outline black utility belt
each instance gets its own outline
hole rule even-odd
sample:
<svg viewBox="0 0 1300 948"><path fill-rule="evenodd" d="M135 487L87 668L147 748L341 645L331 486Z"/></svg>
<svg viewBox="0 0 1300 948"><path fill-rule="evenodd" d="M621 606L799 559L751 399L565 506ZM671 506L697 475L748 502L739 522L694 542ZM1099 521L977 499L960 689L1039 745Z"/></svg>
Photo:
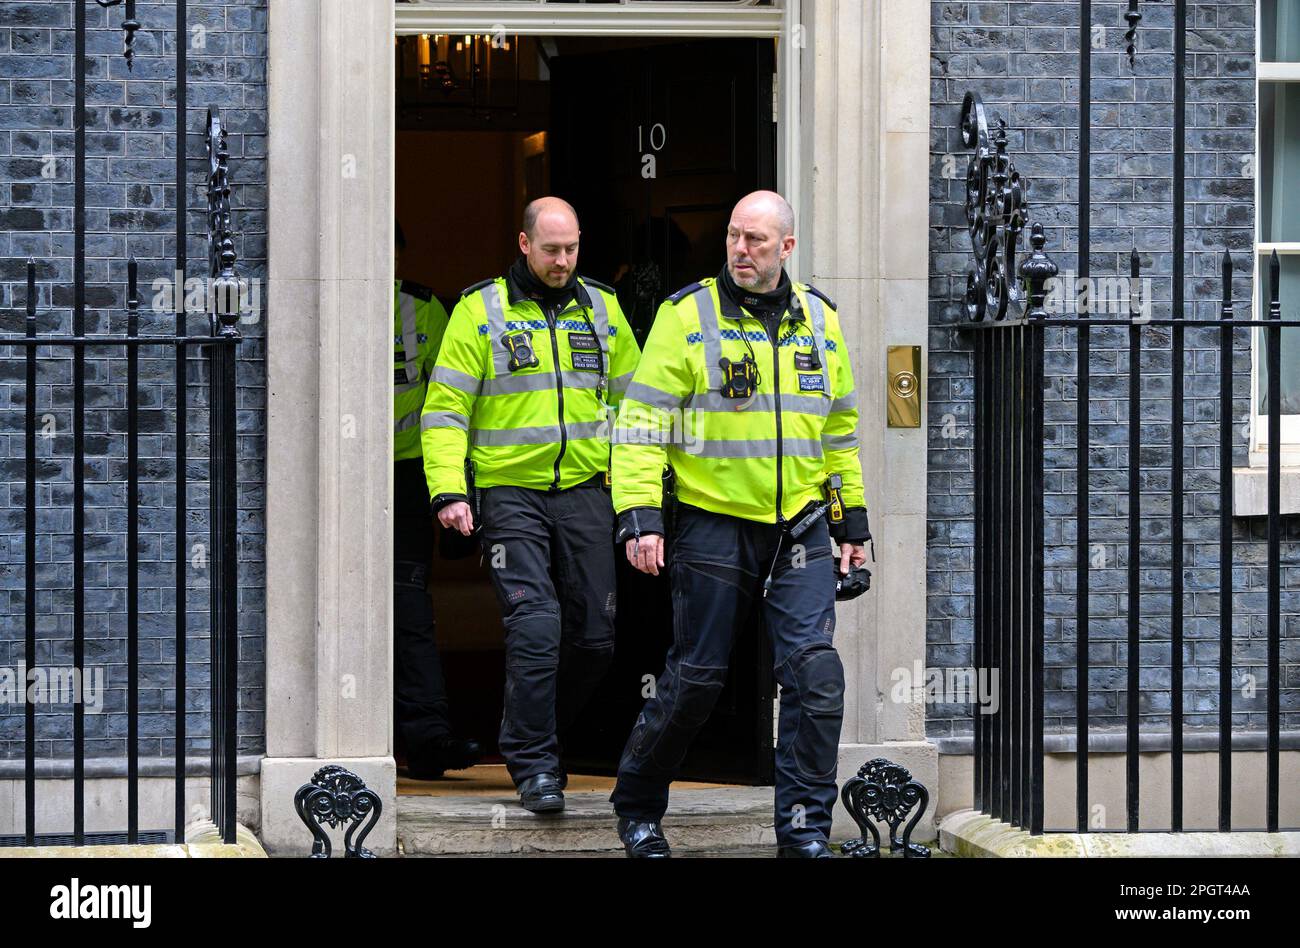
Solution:
<svg viewBox="0 0 1300 948"><path fill-rule="evenodd" d="M603 473L598 473L590 478L562 490L573 490L587 488L602 488L606 487L605 480L606 475ZM510 487L514 489L529 490L534 490L540 493L550 493L555 492L550 488L522 487L514 485L495 485L499 487ZM490 487L483 489L488 490L495 489Z"/></svg>
<svg viewBox="0 0 1300 948"><path fill-rule="evenodd" d="M592 488L604 488L606 485L605 480L607 476L603 473L599 473L585 481L578 483L567 489Z"/></svg>

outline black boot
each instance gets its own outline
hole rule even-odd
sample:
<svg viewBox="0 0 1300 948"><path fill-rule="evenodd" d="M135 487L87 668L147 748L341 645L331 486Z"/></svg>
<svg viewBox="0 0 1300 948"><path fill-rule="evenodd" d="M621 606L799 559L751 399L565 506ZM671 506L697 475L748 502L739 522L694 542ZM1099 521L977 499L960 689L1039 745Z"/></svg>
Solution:
<svg viewBox="0 0 1300 948"><path fill-rule="evenodd" d="M557 776L551 773L541 773L525 779L517 786L522 806L531 812L541 814L562 812L565 806L565 801L561 783Z"/></svg>
<svg viewBox="0 0 1300 948"><path fill-rule="evenodd" d="M481 746L474 740L463 740L447 737L434 742L417 755L411 755L408 761L408 773L415 780L432 780L441 778L445 771L463 770L475 765L482 757Z"/></svg>
<svg viewBox="0 0 1300 948"><path fill-rule="evenodd" d="M670 858L671 850L658 821L637 821L620 817L618 821L618 834L629 858Z"/></svg>
<svg viewBox="0 0 1300 948"><path fill-rule="evenodd" d="M827 842L820 840L815 840L805 843L792 846L781 846L778 851L778 858L834 858L835 854Z"/></svg>

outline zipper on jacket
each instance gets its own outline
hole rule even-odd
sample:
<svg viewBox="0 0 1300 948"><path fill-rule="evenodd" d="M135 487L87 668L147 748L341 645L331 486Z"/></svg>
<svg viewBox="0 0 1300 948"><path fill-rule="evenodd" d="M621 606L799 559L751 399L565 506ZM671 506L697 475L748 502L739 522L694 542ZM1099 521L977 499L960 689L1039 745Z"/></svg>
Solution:
<svg viewBox="0 0 1300 948"><path fill-rule="evenodd" d="M780 360L779 341L786 314L782 313L775 326L775 336L768 332L768 327L762 319L749 315L745 318L755 319L769 336L773 352L773 361L777 450L776 457L776 487L775 506L776 522L779 527L785 523L782 507L783 481L782 469L783 465L782 416L779 364Z"/></svg>
<svg viewBox="0 0 1300 948"><path fill-rule="evenodd" d="M782 475L783 461L781 386L779 366L780 361L779 342L784 315L775 324L775 335L770 339L773 352L776 434L777 443L776 462L776 524L781 527L785 520L782 507L783 479Z"/></svg>
<svg viewBox="0 0 1300 948"><path fill-rule="evenodd" d="M558 417L560 432L560 448L554 463L554 479L550 489L554 491L560 489L560 466L567 447L567 430L564 418L564 404L562 374L556 328L556 320L553 310L543 304L542 308L545 316L549 331L554 362L554 370L558 403Z"/></svg>

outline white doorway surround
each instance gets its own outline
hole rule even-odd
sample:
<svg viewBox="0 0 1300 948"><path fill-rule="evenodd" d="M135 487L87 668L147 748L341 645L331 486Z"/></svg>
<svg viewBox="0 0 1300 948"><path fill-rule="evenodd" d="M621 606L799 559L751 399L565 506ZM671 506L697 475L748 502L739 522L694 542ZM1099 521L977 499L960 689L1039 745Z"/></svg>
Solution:
<svg viewBox="0 0 1300 948"><path fill-rule="evenodd" d="M926 419L920 429L888 429L885 420L885 358L888 345L927 345L928 174L929 130L929 4L912 0L793 0L767 7L730 4L357 3L346 0L270 0L270 269L268 318L267 655L267 753L261 773L262 839L271 854L305 852L310 841L292 808L293 793L319 766L337 762L360 774L385 800L384 814L366 845L382 855L395 852L395 772L391 720L391 326L395 33L507 33L566 35L772 36L778 42L778 171L781 188L797 210L798 256L791 273L835 297L854 358L861 416L862 461L877 550L872 592L841 609L837 638L848 680L840 778L845 779L870 756L885 755L907 767L938 795L938 750L925 740L924 705L890 701L891 671L925 659Z"/></svg>

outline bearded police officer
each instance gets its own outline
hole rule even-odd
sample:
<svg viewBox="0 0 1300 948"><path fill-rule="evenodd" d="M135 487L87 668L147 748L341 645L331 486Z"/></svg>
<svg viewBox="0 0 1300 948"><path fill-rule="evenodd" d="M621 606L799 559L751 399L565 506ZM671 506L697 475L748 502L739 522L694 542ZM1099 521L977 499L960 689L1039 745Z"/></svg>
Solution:
<svg viewBox="0 0 1300 948"><path fill-rule="evenodd" d="M420 434L420 419L427 385L448 320L447 313L430 288L404 279L394 284L394 680L394 704L396 731L406 751L409 774L416 779L437 779L446 771L470 767L482 756L477 742L454 738L449 719L447 695L435 638L435 619L427 588L428 571L433 549L433 520L424 478ZM395 233L396 256L399 265L406 242L399 223Z"/></svg>
<svg viewBox="0 0 1300 948"><path fill-rule="evenodd" d="M609 666L614 646L615 579L612 508L608 488L610 418L637 365L640 352L611 288L576 274L580 230L574 208L558 198L542 198L528 204L518 242L522 254L506 275L468 287L453 311L424 407L422 435L428 488L440 521L468 535L478 528L506 628L506 688L499 745L525 808L542 814L564 809L559 736L572 723Z"/></svg>
<svg viewBox="0 0 1300 948"><path fill-rule="evenodd" d="M659 309L642 360L620 410L613 452L613 500L627 557L639 570L656 575L669 563L675 618L674 640L663 671L626 744L611 800L628 856L665 857L670 849L661 827L671 780L723 687L733 639L750 608L759 608L771 641L781 695L776 763L775 826L781 856L828 857L844 684L842 664L832 644L837 573L861 572L869 535L855 429L858 415L850 362L834 303L812 286L792 282L782 267L795 245L792 210L780 195L760 190L739 201L731 215L726 238L726 264L717 278L704 279L673 294ZM665 558L661 479L666 464L672 468L676 501L671 543Z"/></svg>

